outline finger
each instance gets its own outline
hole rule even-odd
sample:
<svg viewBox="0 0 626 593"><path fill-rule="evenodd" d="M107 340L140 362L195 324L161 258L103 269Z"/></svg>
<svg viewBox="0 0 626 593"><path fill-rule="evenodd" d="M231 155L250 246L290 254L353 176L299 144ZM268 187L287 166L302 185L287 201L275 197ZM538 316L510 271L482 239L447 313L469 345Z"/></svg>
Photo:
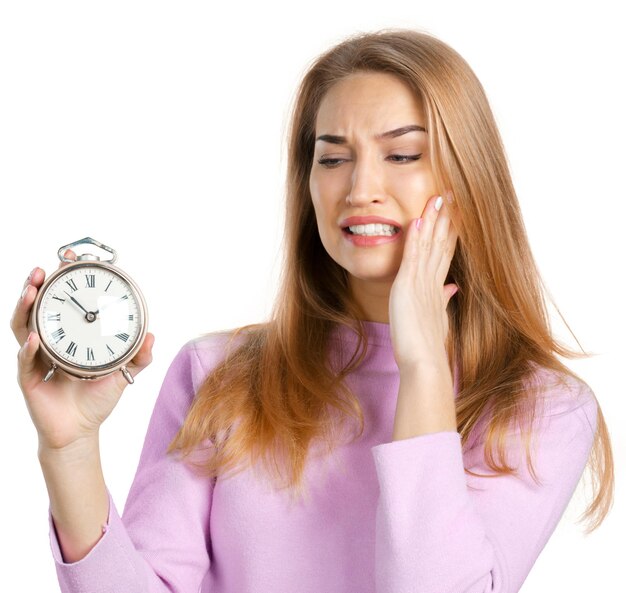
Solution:
<svg viewBox="0 0 626 593"><path fill-rule="evenodd" d="M433 265L436 265L435 275L439 283L443 283L448 275L452 259L453 259L458 238L458 231L450 219L448 214L445 214L446 221L441 223L441 228L446 233L444 237L439 236L435 242L436 246L432 250L439 253L439 260Z"/></svg>
<svg viewBox="0 0 626 593"><path fill-rule="evenodd" d="M447 307L449 302L454 295L458 292L458 286L455 284L448 284L444 286L444 299L445 307Z"/></svg>
<svg viewBox="0 0 626 593"><path fill-rule="evenodd" d="M457 230L453 223L451 223L446 241L445 250L447 257L448 264L452 260L458 241L459 235Z"/></svg>
<svg viewBox="0 0 626 593"><path fill-rule="evenodd" d="M76 261L76 255L71 249L67 249L64 253L64 257ZM61 268L65 266L69 265L70 262L66 262L62 261L59 264L58 268Z"/></svg>
<svg viewBox="0 0 626 593"><path fill-rule="evenodd" d="M449 219L448 226L448 232L443 244L443 254L442 263L446 270L446 274L454 255L458 241L459 235L455 225L452 220Z"/></svg>
<svg viewBox="0 0 626 593"><path fill-rule="evenodd" d="M433 246L438 246L442 248L445 246L448 236L451 224L448 206L444 199L441 203L440 210L437 212L435 208L436 201L433 205L433 210L435 210L432 236Z"/></svg>
<svg viewBox="0 0 626 593"><path fill-rule="evenodd" d="M412 268L419 256L419 250L417 244L418 231L416 227L416 224L419 219L411 219L405 232L405 237L404 241L402 258L400 263L399 272L401 274L403 270Z"/></svg>
<svg viewBox="0 0 626 593"><path fill-rule="evenodd" d="M35 267L24 282L22 291L12 315L10 322L10 326L18 343L21 345L25 342L28 336L28 321L33 303L34 303L38 290L44 282L45 278L45 271L39 267ZM76 255L72 250L68 249L64 254L67 258L76 260ZM59 268L68 265L68 262L60 262Z"/></svg>
<svg viewBox="0 0 626 593"><path fill-rule="evenodd" d="M451 223L446 201L439 195L429 200L424 209L424 220L420 229L419 248L424 258L425 273L434 278L439 285L443 285L449 264L446 260L446 254L448 238L450 231Z"/></svg>
<svg viewBox="0 0 626 593"><path fill-rule="evenodd" d="M152 361L152 347L154 343L154 334L147 332L141 347L131 361L125 366L133 378L149 365ZM115 378L122 392L127 387L128 383L121 373L115 372Z"/></svg>
<svg viewBox="0 0 626 593"><path fill-rule="evenodd" d="M151 363L153 359L152 350L155 341L155 337L151 332L147 332L142 345L127 367L133 369L133 375L139 373Z"/></svg>
<svg viewBox="0 0 626 593"><path fill-rule="evenodd" d="M39 338L36 332L30 332L24 342L18 353L18 383L23 390L27 390L37 383L41 380L41 369L39 360L37 358L37 353L39 349Z"/></svg>
<svg viewBox="0 0 626 593"><path fill-rule="evenodd" d="M411 221L405 242L401 266L405 261L407 267L412 267L419 262L430 262L432 258L433 242L433 232L443 206L443 198L440 202L441 206L438 210L436 206L439 196L433 196L427 200L420 218ZM439 237L446 235L448 222L444 219L441 223L437 223L441 226L437 232ZM435 256L432 266L437 269L441 258ZM438 238L439 243L437 251L443 250L444 240ZM419 222L419 229L416 227Z"/></svg>
<svg viewBox="0 0 626 593"><path fill-rule="evenodd" d="M433 232L440 213L436 206L439 204L443 204L443 199L439 196L433 196L427 201L421 216L421 222L419 228L419 233L418 242L422 252L426 254L429 253L432 247L433 237Z"/></svg>
<svg viewBox="0 0 626 593"><path fill-rule="evenodd" d="M23 284L22 289L26 288L30 284L36 286L40 286L45 276L45 272L39 267L35 267L30 273L26 279Z"/></svg>
<svg viewBox="0 0 626 593"><path fill-rule="evenodd" d="M441 204L441 208L437 215L432 234L431 245L431 256L429 260L433 273L439 281L442 268L445 267L446 251L449 237L451 230L451 222L445 202ZM440 281L443 282L443 277Z"/></svg>
<svg viewBox="0 0 626 593"><path fill-rule="evenodd" d="M28 335L28 331L27 327L30 311L35 299L38 289L44 281L45 273L40 267L35 267L24 283L23 289L12 315L10 323L10 326L20 346L25 342Z"/></svg>
<svg viewBox="0 0 626 593"><path fill-rule="evenodd" d="M38 288L42 285L45 278L45 271L39 267L35 267L31 272L23 284L23 288L25 288L30 284ZM72 250L68 249L64 254L65 257L75 260L76 259L76 255ZM60 261L58 268L60 268L69 264L69 262L64 262Z"/></svg>
<svg viewBox="0 0 626 593"><path fill-rule="evenodd" d="M456 247L458 236L458 232L454 223L451 217L451 212L455 207L453 195L451 191L445 191L444 198L435 227L433 231L433 251L437 251L440 255L439 262L436 263L437 267L436 274L438 279L443 282L448 274L450 266Z"/></svg>

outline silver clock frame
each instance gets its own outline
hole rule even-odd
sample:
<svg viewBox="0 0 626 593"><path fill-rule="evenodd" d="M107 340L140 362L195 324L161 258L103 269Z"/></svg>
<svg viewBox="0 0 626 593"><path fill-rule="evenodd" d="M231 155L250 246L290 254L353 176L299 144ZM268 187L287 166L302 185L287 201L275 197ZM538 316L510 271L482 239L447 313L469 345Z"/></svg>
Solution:
<svg viewBox="0 0 626 593"><path fill-rule="evenodd" d="M29 320L29 330L37 332L40 337L41 353L51 363L51 367L44 381L49 380L57 368L76 378L84 380L95 380L121 370L128 383L134 383L133 378L126 365L136 354L143 344L147 332L148 322L148 314L146 302L141 291L133 279L125 272L110 263L91 259L81 260L79 255L79 261L72 261L54 271L45 281L39 290L34 301ZM59 278L80 267L102 268L122 278L130 287L134 293L141 317L139 335L130 349L119 358L107 364L93 367L72 363L61 357L51 347L44 336L40 307L42 300L50 286Z"/></svg>

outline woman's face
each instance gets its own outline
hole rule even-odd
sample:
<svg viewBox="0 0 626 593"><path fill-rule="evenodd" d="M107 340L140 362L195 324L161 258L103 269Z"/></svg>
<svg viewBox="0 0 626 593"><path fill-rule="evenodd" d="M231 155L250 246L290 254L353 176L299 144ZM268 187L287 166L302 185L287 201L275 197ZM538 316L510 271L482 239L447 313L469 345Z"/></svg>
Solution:
<svg viewBox="0 0 626 593"><path fill-rule="evenodd" d="M315 130L316 143L309 183L320 238L327 252L334 261L348 271L353 292L362 305L368 306L368 301L378 301L378 311L383 311L394 279L401 262L407 226L413 219L420 217L427 201L435 192L428 149L428 137L425 131L418 130L399 132L378 138L381 134L409 126L427 127L421 106L404 82L389 73L356 73L333 85L323 98L317 114ZM342 228L348 217L382 217L401 230L394 235L381 237L381 227L373 227L377 237L354 236ZM356 232L368 232L368 228L359 228Z"/></svg>

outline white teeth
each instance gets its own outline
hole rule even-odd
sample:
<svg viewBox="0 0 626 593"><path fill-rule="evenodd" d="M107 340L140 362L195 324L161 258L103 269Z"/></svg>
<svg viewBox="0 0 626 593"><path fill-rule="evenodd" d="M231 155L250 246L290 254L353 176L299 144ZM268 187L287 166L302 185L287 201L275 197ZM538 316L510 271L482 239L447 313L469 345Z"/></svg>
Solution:
<svg viewBox="0 0 626 593"><path fill-rule="evenodd" d="M372 223L364 225L357 225L348 227L351 232L356 235L374 236L378 235L391 236L397 233L398 229L392 225L376 223Z"/></svg>

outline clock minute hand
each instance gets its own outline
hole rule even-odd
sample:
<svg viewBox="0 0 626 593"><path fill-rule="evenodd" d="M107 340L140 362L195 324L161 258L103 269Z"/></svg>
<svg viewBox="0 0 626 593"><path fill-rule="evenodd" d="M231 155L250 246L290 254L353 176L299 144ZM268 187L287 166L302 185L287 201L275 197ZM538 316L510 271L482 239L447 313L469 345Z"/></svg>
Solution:
<svg viewBox="0 0 626 593"><path fill-rule="evenodd" d="M75 303L87 314L89 314L89 313L74 297L65 291L64 291L67 296Z"/></svg>

